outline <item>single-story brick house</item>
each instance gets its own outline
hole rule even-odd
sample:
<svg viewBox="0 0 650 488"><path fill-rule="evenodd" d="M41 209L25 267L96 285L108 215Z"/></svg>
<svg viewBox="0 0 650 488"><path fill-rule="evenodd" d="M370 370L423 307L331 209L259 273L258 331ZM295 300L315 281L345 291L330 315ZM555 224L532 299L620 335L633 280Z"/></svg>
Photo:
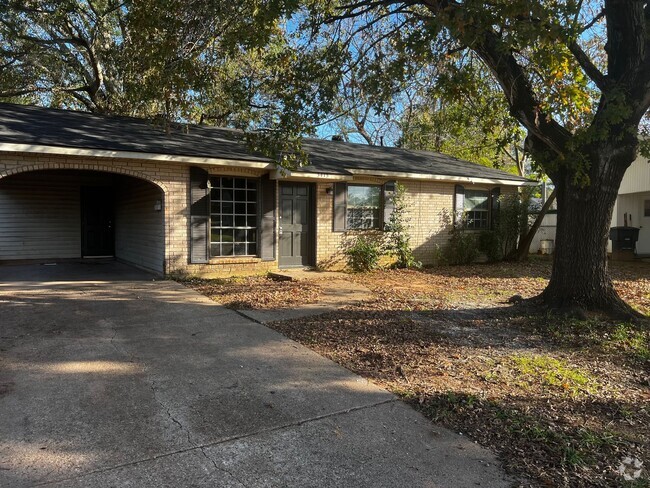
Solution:
<svg viewBox="0 0 650 488"><path fill-rule="evenodd" d="M284 171L267 158L250 153L241 133L233 130L193 125L166 131L144 120L0 103L0 262L57 260L110 256L155 272L221 275L256 273L280 267L305 266L340 267L341 247L350 234L381 230L391 210L391 196L397 181L406 187L412 243L417 258L426 264L432 261L435 246L445 244L449 236L444 214L453 214L453 209L469 211L473 228L489 228L498 195L531 182L517 176L436 153L309 139L304 141L310 164L293 171Z"/></svg>

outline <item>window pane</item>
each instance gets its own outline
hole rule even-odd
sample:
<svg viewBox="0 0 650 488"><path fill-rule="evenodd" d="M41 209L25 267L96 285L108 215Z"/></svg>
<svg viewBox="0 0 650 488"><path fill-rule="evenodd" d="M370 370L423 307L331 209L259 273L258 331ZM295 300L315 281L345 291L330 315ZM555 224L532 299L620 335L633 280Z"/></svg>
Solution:
<svg viewBox="0 0 650 488"><path fill-rule="evenodd" d="M232 229L223 229L221 232L221 242L225 243L229 243L233 242L234 236L234 230Z"/></svg>
<svg viewBox="0 0 650 488"><path fill-rule="evenodd" d="M379 209L365 208L348 208L347 217L347 227L350 229L374 229L379 228Z"/></svg>
<svg viewBox="0 0 650 488"><path fill-rule="evenodd" d="M222 215L221 224L224 227L233 227L234 225L234 219L233 215Z"/></svg>
<svg viewBox="0 0 650 488"><path fill-rule="evenodd" d="M247 231L243 229L235 229L235 241L238 242L246 242L246 233Z"/></svg>
<svg viewBox="0 0 650 488"><path fill-rule="evenodd" d="M473 190L466 190L465 193L464 208L466 211L481 210L488 211L488 201L489 195L487 191Z"/></svg>
<svg viewBox="0 0 650 488"><path fill-rule="evenodd" d="M347 228L352 229L376 229L380 227L381 187L374 185L349 185L347 196Z"/></svg>
<svg viewBox="0 0 650 488"><path fill-rule="evenodd" d="M348 207L379 207L380 205L381 188L378 186L362 186L348 185L348 196L347 203Z"/></svg>
<svg viewBox="0 0 650 488"><path fill-rule="evenodd" d="M213 187L212 191L211 216L210 250L212 256L236 256L255 255L257 251L257 179L216 177L211 180Z"/></svg>

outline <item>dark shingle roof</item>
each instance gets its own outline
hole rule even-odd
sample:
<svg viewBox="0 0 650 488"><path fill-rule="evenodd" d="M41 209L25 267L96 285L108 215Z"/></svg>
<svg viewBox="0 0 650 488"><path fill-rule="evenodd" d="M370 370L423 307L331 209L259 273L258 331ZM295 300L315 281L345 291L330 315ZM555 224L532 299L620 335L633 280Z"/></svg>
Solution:
<svg viewBox="0 0 650 488"><path fill-rule="evenodd" d="M162 128L142 119L98 115L82 112L49 109L40 107L0 103L0 143L28 144L61 147L134 152L266 162L270 159L249 151L242 133L236 130L194 125L173 129L169 135ZM438 153L372 146L316 139L305 139L303 145L309 156L309 165L297 170L331 174L348 174L352 171L357 170L498 179L525 182L529 180L504 172L472 163Z"/></svg>

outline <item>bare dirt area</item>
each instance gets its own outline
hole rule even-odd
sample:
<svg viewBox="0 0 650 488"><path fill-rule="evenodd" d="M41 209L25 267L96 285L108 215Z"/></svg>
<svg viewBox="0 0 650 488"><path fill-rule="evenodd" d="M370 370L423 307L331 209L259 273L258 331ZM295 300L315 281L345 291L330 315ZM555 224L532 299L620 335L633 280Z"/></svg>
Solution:
<svg viewBox="0 0 650 488"><path fill-rule="evenodd" d="M507 470L522 479L522 486L575 487L649 487L650 441L650 330L647 323L608 322L601 319L569 320L532 310L525 302L514 306L507 299L516 294L528 299L542 291L550 273L549 262L536 260L526 264L505 264L439 268L417 271L388 270L350 276L350 280L363 284L373 292L372 298L330 314L304 319L276 322L271 327L394 392L433 421L454 429L497 452ZM650 314L650 264L612 265L612 272L618 292L639 311ZM626 481L618 471L624 460L626 472L635 481ZM640 473L633 463L643 462Z"/></svg>

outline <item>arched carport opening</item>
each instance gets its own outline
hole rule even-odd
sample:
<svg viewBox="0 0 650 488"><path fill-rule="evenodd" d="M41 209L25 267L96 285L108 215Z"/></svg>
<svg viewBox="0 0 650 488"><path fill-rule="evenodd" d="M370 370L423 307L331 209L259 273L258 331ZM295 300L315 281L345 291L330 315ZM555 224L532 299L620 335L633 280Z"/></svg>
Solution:
<svg viewBox="0 0 650 488"><path fill-rule="evenodd" d="M136 176L114 172L79 169L35 169L0 178L0 262L35 261L112 257L148 270L163 273L165 256L164 190L152 182Z"/></svg>

